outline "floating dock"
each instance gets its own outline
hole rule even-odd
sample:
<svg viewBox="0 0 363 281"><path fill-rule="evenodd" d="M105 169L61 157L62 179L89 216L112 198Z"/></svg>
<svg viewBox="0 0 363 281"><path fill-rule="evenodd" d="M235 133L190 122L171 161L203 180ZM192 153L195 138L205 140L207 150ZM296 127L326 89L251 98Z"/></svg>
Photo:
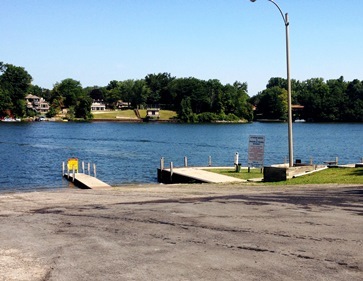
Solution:
<svg viewBox="0 0 363 281"><path fill-rule="evenodd" d="M69 175L64 173L64 177L71 182L73 182L77 187L85 189L106 189L111 188L111 186L96 178L92 176L82 173L70 173Z"/></svg>
<svg viewBox="0 0 363 281"><path fill-rule="evenodd" d="M182 167L178 168L168 169L158 169L158 182L167 184L178 183L223 183L244 182L248 181L244 180L215 173L203 170L211 167Z"/></svg>

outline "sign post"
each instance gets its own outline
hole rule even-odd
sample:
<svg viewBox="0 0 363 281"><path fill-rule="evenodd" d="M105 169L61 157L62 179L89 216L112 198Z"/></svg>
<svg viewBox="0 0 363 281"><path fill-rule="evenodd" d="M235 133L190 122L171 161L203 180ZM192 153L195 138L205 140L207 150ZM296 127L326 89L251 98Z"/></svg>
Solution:
<svg viewBox="0 0 363 281"><path fill-rule="evenodd" d="M78 173L78 158L69 158L67 162L67 168L69 171L73 171L77 173Z"/></svg>
<svg viewBox="0 0 363 281"><path fill-rule="evenodd" d="M264 152L265 140L265 136L261 135L250 135L249 139L248 152L248 168L250 169L251 167L258 168L263 168L264 162Z"/></svg>

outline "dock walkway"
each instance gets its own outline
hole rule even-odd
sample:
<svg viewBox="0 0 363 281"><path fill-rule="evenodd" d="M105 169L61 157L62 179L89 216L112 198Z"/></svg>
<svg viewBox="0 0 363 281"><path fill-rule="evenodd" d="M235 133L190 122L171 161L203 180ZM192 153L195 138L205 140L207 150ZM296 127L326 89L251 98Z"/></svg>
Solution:
<svg viewBox="0 0 363 281"><path fill-rule="evenodd" d="M68 174L64 174L64 177L75 184L78 187L88 189L104 189L111 188L111 186L104 182L92 176L82 173L75 173L74 180L73 179L73 174L70 173L69 177Z"/></svg>
<svg viewBox="0 0 363 281"><path fill-rule="evenodd" d="M219 174L203 170L203 168L199 167L182 167L178 168L173 168L173 174L171 175L170 169L163 169L161 172L159 168L159 174L161 174L161 178L159 178L159 182L172 183L176 183L180 181L185 182L179 179L181 178L194 180L198 182L205 183L224 183L243 182L247 182L246 180L240 179ZM171 177L171 182L168 181ZM172 180L177 177L178 179Z"/></svg>

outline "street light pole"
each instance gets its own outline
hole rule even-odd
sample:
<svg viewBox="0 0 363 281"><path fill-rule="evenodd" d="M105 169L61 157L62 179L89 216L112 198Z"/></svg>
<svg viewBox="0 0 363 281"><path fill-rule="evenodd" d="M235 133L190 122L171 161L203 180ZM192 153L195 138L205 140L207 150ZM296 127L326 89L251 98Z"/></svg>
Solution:
<svg viewBox="0 0 363 281"><path fill-rule="evenodd" d="M292 109L291 88L290 67L290 57L289 36L289 25L288 12L284 15L277 3L272 0L267 0L269 1L275 5L278 9L283 19L285 27L286 35L286 52L287 74L287 78L288 90L287 88L288 94L288 137L289 157L289 167L293 167L293 144L292 123ZM251 2L255 2L257 0L250 0Z"/></svg>

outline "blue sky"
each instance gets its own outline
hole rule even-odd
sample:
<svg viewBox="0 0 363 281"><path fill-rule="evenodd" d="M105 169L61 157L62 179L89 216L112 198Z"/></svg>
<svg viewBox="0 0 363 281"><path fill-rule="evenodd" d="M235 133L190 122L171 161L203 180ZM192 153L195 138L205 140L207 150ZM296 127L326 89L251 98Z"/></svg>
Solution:
<svg viewBox="0 0 363 281"><path fill-rule="evenodd" d="M201 79L218 79L224 84L236 81L247 82L250 97L263 90L271 77L286 77L285 30L282 18L277 8L267 0L257 0L254 4L247 0L67 0L0 0L0 61L24 67L33 76L33 84L52 89L54 84L70 77L81 82L83 86L105 86L112 80L140 79L151 73L167 72L176 77L195 77ZM290 24L291 77L301 81L312 78L336 79L342 75L348 81L355 79L363 80L363 16L363 0L276 0L283 12L289 12Z"/></svg>

